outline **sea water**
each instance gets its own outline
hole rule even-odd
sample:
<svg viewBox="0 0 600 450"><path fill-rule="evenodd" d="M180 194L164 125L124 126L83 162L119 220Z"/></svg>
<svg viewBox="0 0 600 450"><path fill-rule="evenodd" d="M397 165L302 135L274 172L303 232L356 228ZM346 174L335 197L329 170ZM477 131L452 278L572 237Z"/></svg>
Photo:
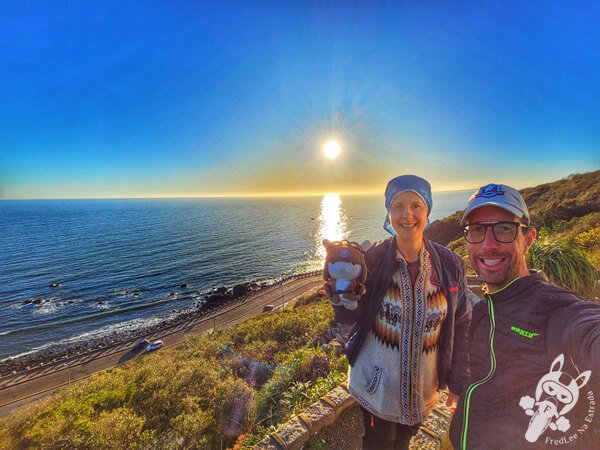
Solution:
<svg viewBox="0 0 600 450"><path fill-rule="evenodd" d="M195 199L45 200L0 201L0 359L28 353L53 343L79 341L116 330L131 329L162 320L174 312L190 308L215 286L228 286L247 281L271 282L283 276L322 268L325 254L321 243L323 239L375 240L388 237L382 227L385 214L382 196L348 196L328 194L323 196L305 197ZM464 207L470 190L433 194L434 204L431 220L444 217Z"/></svg>

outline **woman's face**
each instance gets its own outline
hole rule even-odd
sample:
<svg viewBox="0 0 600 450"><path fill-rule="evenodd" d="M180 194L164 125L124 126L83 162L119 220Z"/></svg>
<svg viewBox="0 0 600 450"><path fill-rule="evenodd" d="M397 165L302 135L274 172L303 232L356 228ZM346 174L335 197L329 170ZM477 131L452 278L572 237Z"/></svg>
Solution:
<svg viewBox="0 0 600 450"><path fill-rule="evenodd" d="M395 197L391 205L389 213L390 222L396 234L396 239L399 245L403 242L411 242L421 241L423 237L423 232L427 223L427 207L421 198L413 192L407 191L399 194Z"/></svg>

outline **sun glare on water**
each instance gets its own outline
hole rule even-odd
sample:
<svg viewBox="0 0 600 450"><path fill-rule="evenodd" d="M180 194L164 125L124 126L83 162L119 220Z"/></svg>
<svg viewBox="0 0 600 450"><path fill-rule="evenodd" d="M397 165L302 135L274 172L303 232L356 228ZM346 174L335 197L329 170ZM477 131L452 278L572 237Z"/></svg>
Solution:
<svg viewBox="0 0 600 450"><path fill-rule="evenodd" d="M337 241L346 238L347 234L347 218L344 214L341 207L342 203L340 196L334 193L325 194L321 202L321 209L319 219L319 229L316 235L316 240L315 244L317 248L317 254L321 260L325 260L326 252L322 244L322 239L327 239L331 241Z"/></svg>
<svg viewBox="0 0 600 450"><path fill-rule="evenodd" d="M336 140L331 140L327 142L326 142L323 147L323 152L326 158L333 160L334 159L340 154L341 148L339 144Z"/></svg>

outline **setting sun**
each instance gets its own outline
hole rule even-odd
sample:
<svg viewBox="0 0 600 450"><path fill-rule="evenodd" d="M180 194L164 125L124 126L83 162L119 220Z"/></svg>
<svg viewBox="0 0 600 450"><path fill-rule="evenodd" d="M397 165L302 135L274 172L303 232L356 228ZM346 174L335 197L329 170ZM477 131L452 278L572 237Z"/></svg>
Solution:
<svg viewBox="0 0 600 450"><path fill-rule="evenodd" d="M340 154L341 148L339 144L336 140L331 140L327 142L326 142L323 147L323 152L326 158L333 160L334 159Z"/></svg>

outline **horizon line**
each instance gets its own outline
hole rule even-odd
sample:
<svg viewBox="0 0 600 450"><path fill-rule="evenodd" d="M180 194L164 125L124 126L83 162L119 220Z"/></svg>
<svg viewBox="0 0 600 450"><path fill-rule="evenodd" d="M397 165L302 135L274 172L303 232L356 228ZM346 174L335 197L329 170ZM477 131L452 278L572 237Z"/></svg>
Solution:
<svg viewBox="0 0 600 450"><path fill-rule="evenodd" d="M275 198L298 197L314 197L323 196L331 194L347 196L357 196L384 195L378 190L370 190L366 191L344 192L302 192L262 193L246 194L236 193L188 195L130 196L80 197L48 197L44 198L40 197L4 198L0 198L0 201L41 201L64 200L140 200L177 199L199 199L222 198ZM473 190L477 188L470 188L466 189L433 190L432 193L438 193L457 192Z"/></svg>

